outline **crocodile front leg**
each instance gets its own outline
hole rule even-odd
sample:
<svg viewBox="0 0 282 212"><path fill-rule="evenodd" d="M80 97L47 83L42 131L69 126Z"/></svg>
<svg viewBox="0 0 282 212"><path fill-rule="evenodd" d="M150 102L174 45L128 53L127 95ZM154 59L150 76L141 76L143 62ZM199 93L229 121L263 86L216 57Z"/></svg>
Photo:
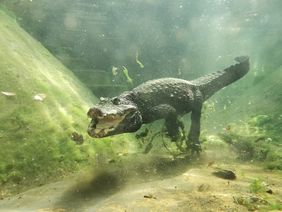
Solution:
<svg viewBox="0 0 282 212"><path fill-rule="evenodd" d="M171 139L172 141L176 141L180 136L181 133L180 132L179 128L183 129L184 127L183 123L178 120L178 116L175 108L170 105L166 104L160 104L160 105L153 107L150 111L150 118L155 120L160 119L165 119L165 124L168 135Z"/></svg>
<svg viewBox="0 0 282 212"><path fill-rule="evenodd" d="M188 139L186 140L187 148L187 149L191 149L192 154L197 153L198 155L201 151L201 147L199 139L200 135L200 126L201 112L202 104L197 108L192 110L191 117L191 125L190 130L188 135Z"/></svg>
<svg viewBox="0 0 282 212"><path fill-rule="evenodd" d="M173 114L169 114L165 119L165 124L168 135L171 139L171 141L175 142L176 141L181 137L180 129L183 129L184 127L183 123L179 120L176 114L177 113L171 113Z"/></svg>

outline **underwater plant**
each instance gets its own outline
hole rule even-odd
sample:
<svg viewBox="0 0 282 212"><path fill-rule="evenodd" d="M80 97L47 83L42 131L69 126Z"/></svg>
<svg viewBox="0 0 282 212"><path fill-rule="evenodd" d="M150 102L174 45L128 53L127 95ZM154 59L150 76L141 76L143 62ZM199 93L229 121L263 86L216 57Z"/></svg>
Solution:
<svg viewBox="0 0 282 212"><path fill-rule="evenodd" d="M254 179L250 184L249 186L250 192L255 193L259 193L266 192L267 188L267 186L266 184L263 180L259 179Z"/></svg>

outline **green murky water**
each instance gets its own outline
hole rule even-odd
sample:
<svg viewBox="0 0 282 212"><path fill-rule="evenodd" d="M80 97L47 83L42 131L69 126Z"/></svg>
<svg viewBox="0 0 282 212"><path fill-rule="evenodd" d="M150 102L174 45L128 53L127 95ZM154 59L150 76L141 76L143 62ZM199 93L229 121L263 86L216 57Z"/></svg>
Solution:
<svg viewBox="0 0 282 212"><path fill-rule="evenodd" d="M240 210L282 210L281 172L282 168L282 82L281 41L282 2L278 0L198 0L126 0L122 1L82 0L1 0L0 5L0 211L14 210L53 211L158 211L164 210L203 211L208 207L212 211ZM98 139L90 137L87 133L89 121L87 110L102 98L112 97L129 90L151 79L170 77L192 80L225 68L234 63L234 58L241 55L248 55L250 59L250 71L245 77L221 90L204 103L202 111L200 139L203 151L198 158L182 152L181 143L173 142L165 136L163 119L144 126L136 133L129 133ZM237 175L235 182L217 178L211 173L219 169L230 170ZM188 134L190 124L190 113L179 118L185 124L183 133ZM53 196L47 202L47 196Z"/></svg>

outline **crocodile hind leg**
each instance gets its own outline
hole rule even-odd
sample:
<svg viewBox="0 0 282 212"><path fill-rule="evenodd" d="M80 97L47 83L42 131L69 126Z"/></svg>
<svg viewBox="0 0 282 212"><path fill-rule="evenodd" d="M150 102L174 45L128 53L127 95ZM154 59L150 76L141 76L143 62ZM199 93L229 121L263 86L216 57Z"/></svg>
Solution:
<svg viewBox="0 0 282 212"><path fill-rule="evenodd" d="M187 148L190 149L191 149L192 154L197 153L198 155L201 151L201 147L199 139L200 135L200 126L201 112L202 104L197 108L192 110L191 117L191 123L190 130L188 135L188 139L186 140Z"/></svg>

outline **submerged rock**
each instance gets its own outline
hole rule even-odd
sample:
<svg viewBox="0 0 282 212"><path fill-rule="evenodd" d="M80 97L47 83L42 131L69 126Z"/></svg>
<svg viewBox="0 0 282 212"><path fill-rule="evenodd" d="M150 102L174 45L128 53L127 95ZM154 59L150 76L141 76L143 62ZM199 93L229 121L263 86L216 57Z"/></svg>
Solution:
<svg viewBox="0 0 282 212"><path fill-rule="evenodd" d="M217 177L224 179L230 180L234 180L236 179L236 175L233 171L229 170L221 169L219 170L212 173L212 174Z"/></svg>

